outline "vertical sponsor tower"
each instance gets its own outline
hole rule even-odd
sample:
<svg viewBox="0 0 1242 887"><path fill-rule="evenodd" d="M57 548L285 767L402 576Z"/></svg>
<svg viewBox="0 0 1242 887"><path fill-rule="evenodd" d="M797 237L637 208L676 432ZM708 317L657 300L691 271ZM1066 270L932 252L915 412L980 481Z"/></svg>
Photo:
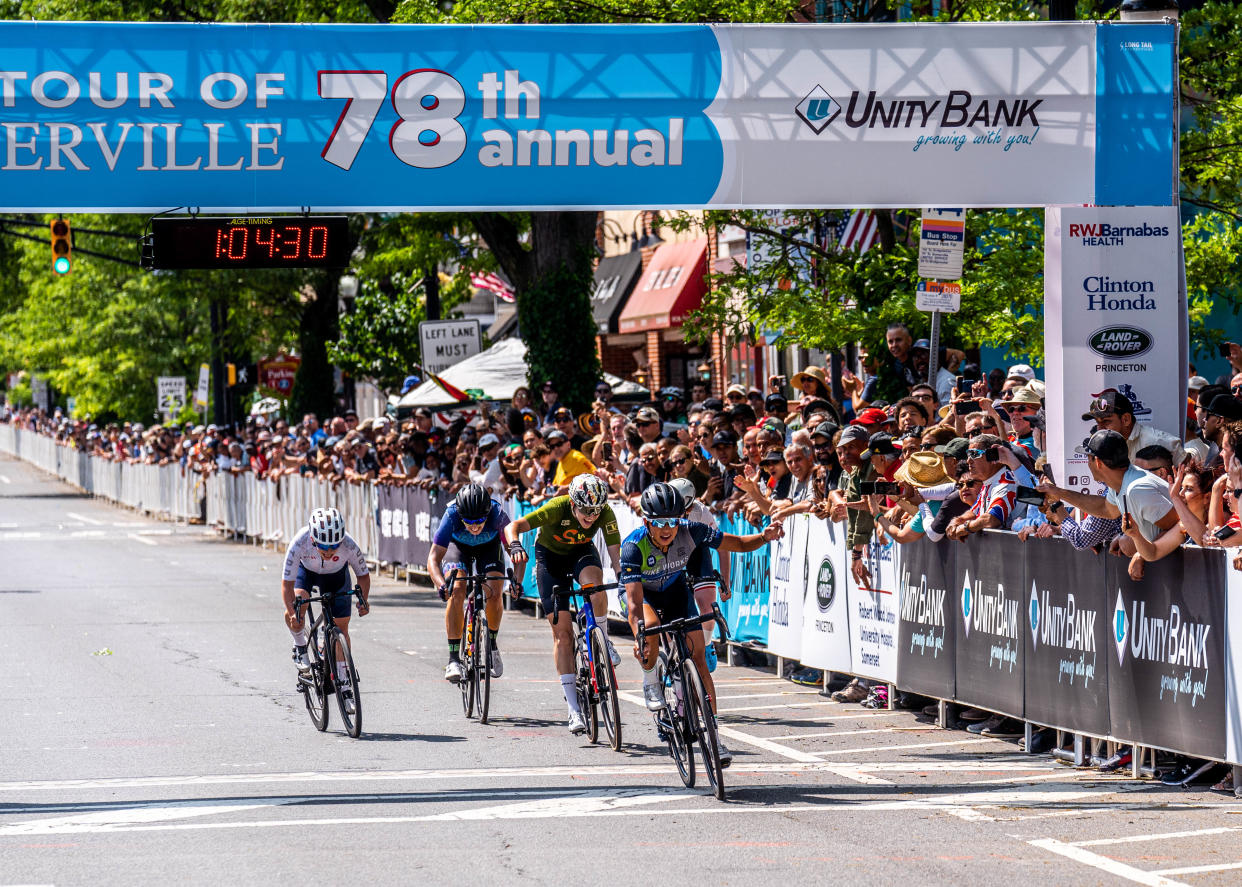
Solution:
<svg viewBox="0 0 1242 887"><path fill-rule="evenodd" d="M1166 207L1048 207L1046 219L1045 288L1045 351L1047 363L1047 415L1049 463L1060 486L1099 493L1101 487L1090 478L1086 458L1073 451L1088 436L1093 423L1082 418L1093 398L1112 389L1124 395L1132 402L1136 421L1182 437L1186 414L1188 344L1186 321L1187 310L1178 208Z"/></svg>

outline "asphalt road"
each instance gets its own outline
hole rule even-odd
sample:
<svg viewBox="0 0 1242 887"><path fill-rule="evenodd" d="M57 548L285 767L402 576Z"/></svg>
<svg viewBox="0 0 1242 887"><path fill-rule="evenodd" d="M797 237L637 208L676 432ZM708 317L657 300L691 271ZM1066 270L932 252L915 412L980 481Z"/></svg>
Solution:
<svg viewBox="0 0 1242 887"><path fill-rule="evenodd" d="M507 613L500 634L507 673L493 685L492 724L466 721L455 689L443 681L443 607L430 591L378 579L371 614L352 626L364 701L363 737L344 737L336 710L327 733L313 730L298 692L279 600L281 553L225 541L208 530L153 521L79 494L25 464L0 456L0 539L8 566L0 573L4 678L0 686L0 884L285 884L321 878L371 884L512 883L902 884L953 885L991 881L1054 884L1236 884L1242 876L1241 805L1229 798L1081 770L1019 752L1016 744L938 728L908 712L878 712L836 703L760 669L720 667L721 726L736 755L725 803L682 785L641 704L640 674L622 637L625 745L622 754L569 735L546 624L521 609Z"/></svg>

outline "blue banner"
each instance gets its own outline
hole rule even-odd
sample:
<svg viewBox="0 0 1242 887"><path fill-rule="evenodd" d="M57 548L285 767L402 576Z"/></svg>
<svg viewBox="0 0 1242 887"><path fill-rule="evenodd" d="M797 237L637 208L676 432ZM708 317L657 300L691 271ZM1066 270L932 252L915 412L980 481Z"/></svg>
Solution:
<svg viewBox="0 0 1242 887"><path fill-rule="evenodd" d="M0 23L0 200L2 211L164 211L178 207L236 213L351 210L660 207L1030 206L1083 203L1168 205L1176 191L1173 108L1177 95L1174 25L1076 22L951 25L592 25L404 26L11 22Z"/></svg>

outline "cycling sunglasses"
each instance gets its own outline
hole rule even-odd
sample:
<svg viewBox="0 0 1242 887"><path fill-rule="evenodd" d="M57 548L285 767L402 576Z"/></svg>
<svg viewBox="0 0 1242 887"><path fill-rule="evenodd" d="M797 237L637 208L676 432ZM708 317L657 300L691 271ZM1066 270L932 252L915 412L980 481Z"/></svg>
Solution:
<svg viewBox="0 0 1242 887"><path fill-rule="evenodd" d="M315 543L315 546L319 549L325 551L333 551L340 547L341 543L340 542L333 544L329 545L320 543Z"/></svg>
<svg viewBox="0 0 1242 887"><path fill-rule="evenodd" d="M678 526L680 522L681 518L657 518L653 519L649 518L647 520L653 527L662 528L672 528Z"/></svg>
<svg viewBox="0 0 1242 887"><path fill-rule="evenodd" d="M478 526L486 522L487 518L486 516L476 520L469 520L462 517L462 522L468 526Z"/></svg>
<svg viewBox="0 0 1242 887"><path fill-rule="evenodd" d="M973 449L968 449L966 454L969 459L978 459L985 458L988 450L971 448Z"/></svg>
<svg viewBox="0 0 1242 887"><path fill-rule="evenodd" d="M585 507L574 504L574 508L585 517L592 518L597 516L602 513L602 507Z"/></svg>

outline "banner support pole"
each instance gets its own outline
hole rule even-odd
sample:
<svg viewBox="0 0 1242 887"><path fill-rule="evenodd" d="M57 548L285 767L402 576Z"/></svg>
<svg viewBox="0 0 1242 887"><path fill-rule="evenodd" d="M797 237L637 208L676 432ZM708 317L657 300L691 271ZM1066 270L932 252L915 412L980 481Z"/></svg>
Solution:
<svg viewBox="0 0 1242 887"><path fill-rule="evenodd" d="M936 380L939 369L939 346L941 315L942 311L934 310L932 316L929 349L928 375L927 384L936 389Z"/></svg>

